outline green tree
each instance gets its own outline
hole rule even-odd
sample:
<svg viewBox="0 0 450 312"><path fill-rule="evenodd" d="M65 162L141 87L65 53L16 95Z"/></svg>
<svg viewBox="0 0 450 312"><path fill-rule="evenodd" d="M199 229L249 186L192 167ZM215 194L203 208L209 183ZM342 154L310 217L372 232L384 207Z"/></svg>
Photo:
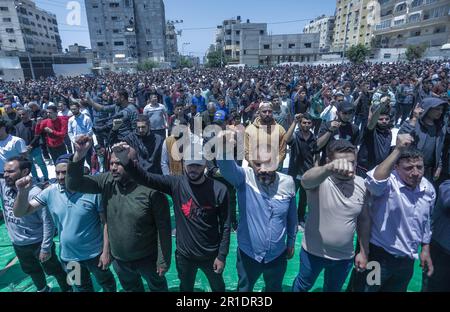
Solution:
<svg viewBox="0 0 450 312"><path fill-rule="evenodd" d="M155 68L158 68L160 64L150 59L147 59L137 65L137 70L140 71L150 71Z"/></svg>
<svg viewBox="0 0 450 312"><path fill-rule="evenodd" d="M408 46L406 51L405 53L406 57L410 62L416 60L421 59L423 56L426 50L426 46L422 45L418 45L414 46L415 45L411 45L409 46Z"/></svg>
<svg viewBox="0 0 450 312"><path fill-rule="evenodd" d="M181 68L192 68L193 66L193 65L192 61L188 58L184 56L182 56L180 57L179 66Z"/></svg>
<svg viewBox="0 0 450 312"><path fill-rule="evenodd" d="M227 58L223 52L224 51L214 51L207 54L207 67L211 67L216 68L224 66L228 64L229 58Z"/></svg>
<svg viewBox="0 0 450 312"><path fill-rule="evenodd" d="M370 49L368 48L363 44L359 44L357 45L351 46L348 50L345 55L352 63L359 64L363 63L369 55L370 53Z"/></svg>

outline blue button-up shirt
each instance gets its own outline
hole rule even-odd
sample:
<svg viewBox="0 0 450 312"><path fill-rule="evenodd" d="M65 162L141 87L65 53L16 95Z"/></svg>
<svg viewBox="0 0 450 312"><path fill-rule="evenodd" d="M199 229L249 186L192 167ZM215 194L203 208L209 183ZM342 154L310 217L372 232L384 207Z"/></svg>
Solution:
<svg viewBox="0 0 450 312"><path fill-rule="evenodd" d="M395 256L414 258L418 259L418 250L421 243L425 244L429 244L431 239L431 213L435 203L436 195L434 188L430 182L423 178L419 185L413 190L404 183L395 170L391 173L390 177L384 180L376 180L373 176L376 168L369 172L366 181L367 188L371 195L371 203L370 212L372 224L371 233L371 243L384 249L391 254Z"/></svg>
<svg viewBox="0 0 450 312"><path fill-rule="evenodd" d="M250 257L261 263L267 263L272 261L281 255L285 251L287 247L293 248L295 243L297 228L297 221L295 197L295 185L292 177L278 173L276 181L270 187L263 187L257 181L254 171L250 168L239 168L234 160L217 160L218 165L221 173L226 180L236 187L240 212L240 219L237 234L238 245L240 250Z"/></svg>
<svg viewBox="0 0 450 312"><path fill-rule="evenodd" d="M93 125L91 119L86 115L81 113L77 117L73 116L69 118L68 125L68 133L69 137L72 142L75 142L75 138L80 135L87 135L92 136L93 134Z"/></svg>

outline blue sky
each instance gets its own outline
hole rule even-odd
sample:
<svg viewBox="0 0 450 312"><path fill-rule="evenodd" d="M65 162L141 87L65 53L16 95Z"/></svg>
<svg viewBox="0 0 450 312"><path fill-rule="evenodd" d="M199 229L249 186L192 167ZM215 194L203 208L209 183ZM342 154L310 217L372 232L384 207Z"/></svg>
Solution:
<svg viewBox="0 0 450 312"><path fill-rule="evenodd" d="M196 56L203 56L208 47L214 42L215 28L225 19L241 16L242 20L250 19L251 22L268 22L268 32L273 34L292 33L301 33L304 26L307 22L306 20L312 19L322 14L333 15L335 10L336 0L280 0L276 1L262 0L227 0L223 1L211 0L165 0L166 20L184 20L183 24L178 24L177 29L184 29L181 37L178 41L179 50L181 51L183 42L191 44L185 45L184 53L191 53ZM36 4L40 7L56 14L64 48L71 44L76 43L90 47L90 42L84 0L78 0L81 5L81 26L68 26L66 19L69 11L66 7L70 0L35 0ZM206 29L191 29L193 28L208 28Z"/></svg>

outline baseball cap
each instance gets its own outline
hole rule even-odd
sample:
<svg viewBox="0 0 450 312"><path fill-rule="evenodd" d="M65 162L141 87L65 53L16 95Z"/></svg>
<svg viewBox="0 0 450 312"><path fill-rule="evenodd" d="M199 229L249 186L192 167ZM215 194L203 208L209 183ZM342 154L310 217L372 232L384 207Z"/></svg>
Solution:
<svg viewBox="0 0 450 312"><path fill-rule="evenodd" d="M347 101L344 101L337 104L337 111L342 112L347 112L354 111L355 109L353 105Z"/></svg>
<svg viewBox="0 0 450 312"><path fill-rule="evenodd" d="M214 117L214 121L225 121L226 117L226 112L222 110L218 110L215 114Z"/></svg>

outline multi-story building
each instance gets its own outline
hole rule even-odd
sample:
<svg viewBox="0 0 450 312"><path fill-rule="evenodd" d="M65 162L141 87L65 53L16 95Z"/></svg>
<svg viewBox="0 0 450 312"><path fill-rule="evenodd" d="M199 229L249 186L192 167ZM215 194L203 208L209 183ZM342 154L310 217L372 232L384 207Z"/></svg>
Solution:
<svg viewBox="0 0 450 312"><path fill-rule="evenodd" d="M172 66L176 66L178 62L179 56L178 52L177 33L175 26L173 22L167 22L166 27L166 48L167 50L166 61L171 63Z"/></svg>
<svg viewBox="0 0 450 312"><path fill-rule="evenodd" d="M29 0L22 0L18 1L8 0L0 0L0 50L7 51L11 51L26 52L35 55L50 55L62 52L62 47L56 15L41 9L37 7L33 1Z"/></svg>
<svg viewBox="0 0 450 312"><path fill-rule="evenodd" d="M336 7L334 33L333 40L333 51L342 51L351 46L359 44L363 44L368 47L370 47L374 26L373 21L377 18L373 16L376 9L376 1L370 0L337 0Z"/></svg>
<svg viewBox="0 0 450 312"><path fill-rule="evenodd" d="M419 0L405 1L379 0L381 12L380 22L376 26L374 31L375 39L375 47L382 48L405 48L409 45L424 45L428 47L441 46L450 41L450 0Z"/></svg>
<svg viewBox="0 0 450 312"><path fill-rule="evenodd" d="M237 15L237 18L223 21L223 23L217 27L216 38L216 47L223 50L226 57L230 59L232 63L238 63L240 59L241 53L242 33L246 32L247 34L252 33L251 38L255 38L261 36L267 35L267 23L252 23L247 19L246 23L241 23L241 17ZM259 42L253 42L246 45L252 45L252 47L247 49L249 53L248 57L252 54L256 55L259 48ZM251 48L253 52L249 52Z"/></svg>
<svg viewBox="0 0 450 312"><path fill-rule="evenodd" d="M126 60L135 62L146 59L151 59L157 61L165 61L166 49L166 32L165 9L164 4L162 0L85 0L86 9L91 42L91 46L96 57L107 62L117 62L120 60Z"/></svg>
<svg viewBox="0 0 450 312"><path fill-rule="evenodd" d="M335 16L329 16L323 15L309 22L309 24L304 27L303 32L306 34L319 33L320 37L320 52L329 52L331 48L333 41L333 36L335 20Z"/></svg>

